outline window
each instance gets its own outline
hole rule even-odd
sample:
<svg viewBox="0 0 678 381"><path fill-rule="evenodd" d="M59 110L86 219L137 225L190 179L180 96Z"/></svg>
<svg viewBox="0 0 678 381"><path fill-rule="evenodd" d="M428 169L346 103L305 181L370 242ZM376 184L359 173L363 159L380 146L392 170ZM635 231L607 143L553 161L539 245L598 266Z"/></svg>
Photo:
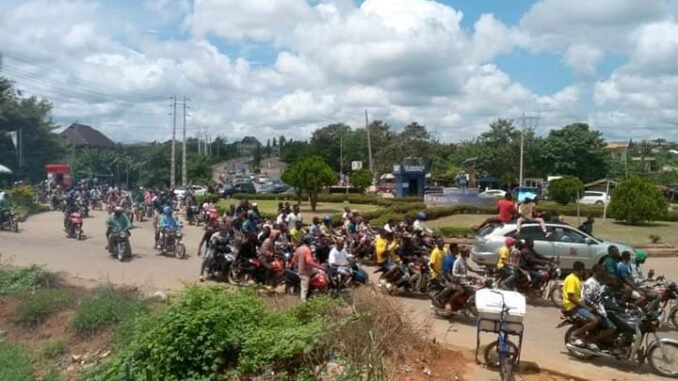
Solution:
<svg viewBox="0 0 678 381"><path fill-rule="evenodd" d="M602 195L602 193L598 192L585 192L585 197L601 197Z"/></svg>
<svg viewBox="0 0 678 381"><path fill-rule="evenodd" d="M554 227L553 232L551 239L556 242L569 243L579 243L583 244L586 243L586 237L578 231L572 229L561 227Z"/></svg>
<svg viewBox="0 0 678 381"><path fill-rule="evenodd" d="M536 241L542 241L546 240L544 234L539 226L525 226L527 227L522 227L519 236L518 234L516 238L523 239L531 238Z"/></svg>

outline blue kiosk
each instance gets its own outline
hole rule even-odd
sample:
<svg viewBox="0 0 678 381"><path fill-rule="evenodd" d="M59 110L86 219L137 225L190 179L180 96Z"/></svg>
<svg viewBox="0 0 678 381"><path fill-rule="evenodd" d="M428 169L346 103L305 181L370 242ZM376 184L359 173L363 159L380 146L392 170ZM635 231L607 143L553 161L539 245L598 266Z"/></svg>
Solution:
<svg viewBox="0 0 678 381"><path fill-rule="evenodd" d="M395 177L395 197L418 197L423 198L424 194L427 169L425 165L417 163L417 164L411 163L413 164L404 164L394 165L393 170L393 174Z"/></svg>

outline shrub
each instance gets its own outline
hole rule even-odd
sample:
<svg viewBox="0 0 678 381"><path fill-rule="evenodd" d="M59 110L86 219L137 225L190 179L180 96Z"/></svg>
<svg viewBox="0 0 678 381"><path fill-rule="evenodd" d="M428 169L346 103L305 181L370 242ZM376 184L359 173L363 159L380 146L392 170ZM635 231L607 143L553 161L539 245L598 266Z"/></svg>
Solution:
<svg viewBox="0 0 678 381"><path fill-rule="evenodd" d="M667 215L668 211L668 204L660 191L654 184L647 180L637 177L632 177L620 183L614 190L609 208L611 216L628 224L634 225L657 220Z"/></svg>
<svg viewBox="0 0 678 381"><path fill-rule="evenodd" d="M548 191L549 198L562 205L565 205L576 200L576 198L584 194L584 184L578 178L571 176L565 176L561 178L553 181L549 184Z"/></svg>
<svg viewBox="0 0 678 381"><path fill-rule="evenodd" d="M45 289L39 289L34 292L26 292L19 298L15 313L15 322L24 325L35 325L40 323L51 315L64 309L74 301L74 296L68 290L62 289L53 289L47 288Z"/></svg>
<svg viewBox="0 0 678 381"><path fill-rule="evenodd" d="M22 268L4 267L0 268L0 296L9 295L31 289L42 287L49 287L58 283L58 280L54 274L48 272L37 266L34 265L27 268Z"/></svg>
<svg viewBox="0 0 678 381"><path fill-rule="evenodd" d="M363 190L372 184L373 176L372 172L366 169L362 169L352 173L350 178L352 186L359 188Z"/></svg>
<svg viewBox="0 0 678 381"><path fill-rule="evenodd" d="M0 341L0 380L7 381L29 381L33 380L33 360L25 349L18 345Z"/></svg>
<svg viewBox="0 0 678 381"><path fill-rule="evenodd" d="M119 323L126 319L132 318L141 313L146 311L146 307L137 294L128 290L105 287L97 290L94 296L86 299L81 303L77 310L72 322L73 329L82 334L88 335L93 333L100 329Z"/></svg>
<svg viewBox="0 0 678 381"><path fill-rule="evenodd" d="M55 359L61 356L65 353L66 349L64 342L59 340L50 340L43 342L42 346L41 351L42 356L47 359Z"/></svg>

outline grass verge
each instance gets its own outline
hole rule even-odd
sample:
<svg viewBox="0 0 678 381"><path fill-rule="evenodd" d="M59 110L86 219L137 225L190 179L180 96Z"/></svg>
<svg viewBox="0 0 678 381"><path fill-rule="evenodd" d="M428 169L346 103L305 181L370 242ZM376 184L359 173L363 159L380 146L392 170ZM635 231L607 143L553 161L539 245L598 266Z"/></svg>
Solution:
<svg viewBox="0 0 678 381"><path fill-rule="evenodd" d="M15 312L15 323L25 325L35 325L40 323L53 314L66 308L75 301L75 295L73 295L72 290L66 289L43 288L29 292L25 292L17 298L18 302Z"/></svg>
<svg viewBox="0 0 678 381"><path fill-rule="evenodd" d="M29 381L33 380L33 361L26 349L19 345L9 343L0 341L0 380L5 381Z"/></svg>
<svg viewBox="0 0 678 381"><path fill-rule="evenodd" d="M57 275L46 271L40 267L35 265L27 268L0 267L0 297L15 294L29 290L33 290L39 288L51 287L59 284Z"/></svg>
<svg viewBox="0 0 678 381"><path fill-rule="evenodd" d="M146 306L137 293L129 290L122 289L118 289L111 287L103 287L96 290L93 296L85 299L80 304L72 321L72 327L79 333L83 335L90 335L101 329L106 328L121 322L147 310Z"/></svg>

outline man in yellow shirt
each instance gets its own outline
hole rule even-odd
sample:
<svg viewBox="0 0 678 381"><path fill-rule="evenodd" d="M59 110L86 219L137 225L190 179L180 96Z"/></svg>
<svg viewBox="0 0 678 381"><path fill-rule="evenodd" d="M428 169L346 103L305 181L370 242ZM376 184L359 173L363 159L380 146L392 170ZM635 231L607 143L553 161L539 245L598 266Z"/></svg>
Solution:
<svg viewBox="0 0 678 381"><path fill-rule="evenodd" d="M500 248L498 252L498 256L497 261L496 268L500 279L499 286L504 289L510 289L510 285L512 285L515 277L514 274L514 270L510 264L510 258L513 247L515 243L515 239L512 237L506 237L505 241L505 245Z"/></svg>
<svg viewBox="0 0 678 381"><path fill-rule="evenodd" d="M305 234L301 221L297 220L294 224L290 230L290 237L292 242L296 245L300 245L303 237Z"/></svg>
<svg viewBox="0 0 678 381"><path fill-rule="evenodd" d="M431 252L429 260L429 264L431 269L431 278L434 279L441 277L443 271L444 249L444 242L442 238L438 238L436 241L436 246Z"/></svg>
<svg viewBox="0 0 678 381"><path fill-rule="evenodd" d="M598 325L599 322L593 313L593 309L582 302L582 279L585 269L584 263L580 261L576 261L573 265L573 272L566 277L563 284L563 309L567 315L577 315L586 320L586 323L572 333L571 338L573 345L581 347L585 346L592 350L598 350L596 345L592 343L588 344L583 340L583 336L587 333L591 333Z"/></svg>

